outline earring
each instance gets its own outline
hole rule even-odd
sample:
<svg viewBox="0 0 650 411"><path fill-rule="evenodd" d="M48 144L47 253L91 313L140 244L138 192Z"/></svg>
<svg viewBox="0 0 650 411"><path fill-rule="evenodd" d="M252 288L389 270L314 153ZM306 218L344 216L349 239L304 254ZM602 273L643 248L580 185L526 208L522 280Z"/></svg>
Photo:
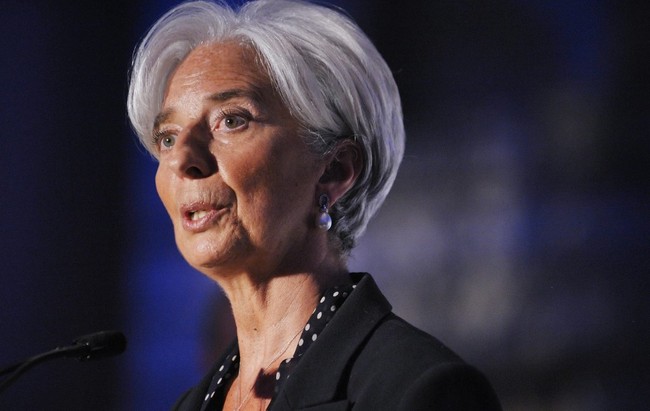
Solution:
<svg viewBox="0 0 650 411"><path fill-rule="evenodd" d="M317 218L316 223L317 227L327 232L332 226L332 221L331 217L328 212L329 204L329 198L326 194L322 194L319 198L319 207L320 211Z"/></svg>

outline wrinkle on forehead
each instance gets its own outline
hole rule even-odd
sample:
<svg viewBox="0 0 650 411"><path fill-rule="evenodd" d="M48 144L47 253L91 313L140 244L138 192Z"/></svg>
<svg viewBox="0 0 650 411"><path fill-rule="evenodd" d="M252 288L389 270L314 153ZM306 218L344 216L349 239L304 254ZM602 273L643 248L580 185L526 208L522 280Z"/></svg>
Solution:
<svg viewBox="0 0 650 411"><path fill-rule="evenodd" d="M212 75L217 71L217 76L227 76L235 75L247 78L250 83L261 87L272 84L265 66L261 61L254 47L247 43L232 40L224 42L203 44L195 48L185 57L171 74L167 83L163 101L167 98L172 83L183 88L190 88L197 85L197 83L204 80L205 76ZM219 57L225 54L229 54L225 59L229 64L224 66L219 64ZM233 53L237 58L233 59Z"/></svg>
<svg viewBox="0 0 650 411"><path fill-rule="evenodd" d="M159 113L156 117L153 126L154 133L177 112L191 113L190 117L195 118L212 102L220 104L233 99L240 99L260 108L270 105L281 105L287 112L292 117L269 75L256 50L248 44L233 41L222 43L213 43L202 45L191 51L179 65L169 78Z"/></svg>

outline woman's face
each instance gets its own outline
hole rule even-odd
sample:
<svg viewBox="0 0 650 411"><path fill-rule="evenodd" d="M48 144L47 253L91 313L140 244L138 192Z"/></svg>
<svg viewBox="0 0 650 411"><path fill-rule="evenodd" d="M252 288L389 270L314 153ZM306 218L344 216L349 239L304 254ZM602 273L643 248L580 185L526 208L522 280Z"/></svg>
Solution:
<svg viewBox="0 0 650 411"><path fill-rule="evenodd" d="M192 266L206 273L215 272L225 276L242 270L267 275L293 268L313 242L318 180L325 167L310 151L299 135L298 125L273 89L267 74L259 68L253 52L234 43L198 47L186 58L170 78L161 113L157 117L154 127L155 143L160 156L155 186L173 223L177 245L185 258Z"/></svg>

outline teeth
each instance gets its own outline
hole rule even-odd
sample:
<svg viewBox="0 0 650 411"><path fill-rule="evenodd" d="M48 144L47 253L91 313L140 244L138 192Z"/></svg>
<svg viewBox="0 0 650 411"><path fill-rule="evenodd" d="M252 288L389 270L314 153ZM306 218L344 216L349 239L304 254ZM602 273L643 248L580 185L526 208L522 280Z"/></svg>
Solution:
<svg viewBox="0 0 650 411"><path fill-rule="evenodd" d="M191 213L191 220L194 221L195 221L204 217L208 214L208 213L209 212L201 210L203 211L198 211Z"/></svg>

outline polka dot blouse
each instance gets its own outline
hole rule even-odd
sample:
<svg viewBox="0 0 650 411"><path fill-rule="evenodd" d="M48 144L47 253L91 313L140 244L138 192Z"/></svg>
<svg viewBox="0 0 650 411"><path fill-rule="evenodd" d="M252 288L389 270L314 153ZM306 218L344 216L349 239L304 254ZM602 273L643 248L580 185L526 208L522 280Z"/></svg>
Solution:
<svg viewBox="0 0 650 411"><path fill-rule="evenodd" d="M292 357L285 360L281 363L275 377L274 399L279 392L283 384L290 376L304 354L315 341L352 291L356 285L334 286L325 292L321 298L318 305L309 319L303 330L297 347ZM227 356L214 375L202 406L201 411L214 410L221 410L224 404L227 384L237 375L240 358L237 344Z"/></svg>

